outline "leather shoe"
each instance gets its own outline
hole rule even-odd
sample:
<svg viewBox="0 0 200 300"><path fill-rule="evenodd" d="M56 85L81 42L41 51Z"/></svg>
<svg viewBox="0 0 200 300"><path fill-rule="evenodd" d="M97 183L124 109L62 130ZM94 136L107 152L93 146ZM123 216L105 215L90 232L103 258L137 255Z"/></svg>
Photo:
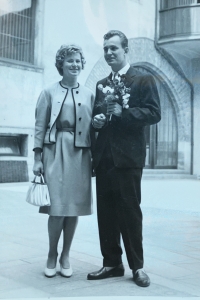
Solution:
<svg viewBox="0 0 200 300"><path fill-rule="evenodd" d="M135 272L133 272L133 279L136 284L141 287L148 287L150 284L150 279L146 273L143 269L139 269Z"/></svg>
<svg viewBox="0 0 200 300"><path fill-rule="evenodd" d="M87 277L88 280L94 280L103 279L111 277L119 277L124 276L124 269L123 264L121 264L109 270L106 269L106 267L103 267L99 270L95 272L89 273Z"/></svg>

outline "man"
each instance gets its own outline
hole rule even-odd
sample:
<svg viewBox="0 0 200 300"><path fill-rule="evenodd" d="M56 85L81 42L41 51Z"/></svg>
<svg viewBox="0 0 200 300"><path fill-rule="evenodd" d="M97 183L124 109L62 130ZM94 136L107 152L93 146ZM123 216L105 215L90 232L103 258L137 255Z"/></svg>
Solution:
<svg viewBox="0 0 200 300"><path fill-rule="evenodd" d="M120 244L120 237L122 236L129 266L133 273L133 279L137 285L144 287L149 286L150 280L143 267L142 224L142 212L140 207L141 199L141 181L143 168L145 164L146 147L145 140L145 126L157 123L161 118L159 97L154 79L151 75L146 75L142 74L129 65L127 61L128 47L128 41L125 35L121 31L113 30L107 33L104 37L104 56L106 61L112 70L111 74L97 83L96 96L93 114L92 126L98 133L98 135L93 153L93 161L96 172L97 196L97 206L99 233L101 250L103 257L103 267L98 271L88 274L87 280L94 280L121 276L125 275L121 257L122 251ZM124 107L123 100L110 102L105 103L105 97L102 87L107 87L105 86L118 75L119 82L123 82L128 90L130 96L128 100L128 106ZM107 112L110 117L106 117Z"/></svg>

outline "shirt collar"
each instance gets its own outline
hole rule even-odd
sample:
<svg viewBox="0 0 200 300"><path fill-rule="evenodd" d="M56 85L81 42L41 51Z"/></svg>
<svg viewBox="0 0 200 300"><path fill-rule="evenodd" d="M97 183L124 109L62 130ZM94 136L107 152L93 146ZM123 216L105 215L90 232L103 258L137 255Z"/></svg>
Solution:
<svg viewBox="0 0 200 300"><path fill-rule="evenodd" d="M117 72L120 76L127 73L128 69L130 68L130 64L128 62L124 67ZM112 78L116 72L112 71Z"/></svg>

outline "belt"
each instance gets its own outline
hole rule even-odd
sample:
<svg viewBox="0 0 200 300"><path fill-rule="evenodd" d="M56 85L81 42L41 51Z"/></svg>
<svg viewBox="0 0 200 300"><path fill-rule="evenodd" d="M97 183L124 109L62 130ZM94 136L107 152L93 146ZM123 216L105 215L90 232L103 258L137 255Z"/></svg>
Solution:
<svg viewBox="0 0 200 300"><path fill-rule="evenodd" d="M64 132L62 131L67 132L74 132L75 130L75 128L57 128L57 132L58 131Z"/></svg>

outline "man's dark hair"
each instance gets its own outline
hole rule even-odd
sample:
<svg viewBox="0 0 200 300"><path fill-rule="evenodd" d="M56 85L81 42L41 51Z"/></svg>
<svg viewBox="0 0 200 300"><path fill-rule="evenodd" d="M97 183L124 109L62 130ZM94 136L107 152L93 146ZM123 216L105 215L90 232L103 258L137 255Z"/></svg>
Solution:
<svg viewBox="0 0 200 300"><path fill-rule="evenodd" d="M114 36L116 36L116 35L120 37L121 41L121 44L123 48L129 47L128 46L128 40L125 34L120 31L116 30L111 30L104 35L104 40L107 40Z"/></svg>

